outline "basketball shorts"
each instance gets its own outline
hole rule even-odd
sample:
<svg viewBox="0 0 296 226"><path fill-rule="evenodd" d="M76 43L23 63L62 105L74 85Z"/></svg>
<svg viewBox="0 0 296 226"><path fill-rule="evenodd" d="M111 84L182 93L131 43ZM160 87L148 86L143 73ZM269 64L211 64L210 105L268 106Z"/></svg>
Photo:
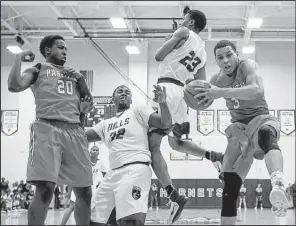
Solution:
<svg viewBox="0 0 296 226"><path fill-rule="evenodd" d="M228 140L228 144L225 152L221 171L220 178L223 179L223 172L234 172L238 174L242 179L244 181L250 169L254 159L254 155L255 151L260 151L264 154L263 150L259 147L258 140L258 132L261 126L265 125L269 125L273 127L277 132L277 140L280 136L280 125L277 119L270 115L260 115L251 120L248 125L238 122L236 122L227 127L225 131Z"/></svg>
<svg viewBox="0 0 296 226"><path fill-rule="evenodd" d="M147 213L148 207L148 199L151 183L151 178L152 174L151 170L149 166L144 164L132 164L130 165L124 166L118 169L109 170L103 179L96 191L93 195L92 200L92 206L91 221L98 223L106 224L109 218L114 207L116 208L116 221L130 215L137 213Z"/></svg>
<svg viewBox="0 0 296 226"><path fill-rule="evenodd" d="M72 187L86 187L92 185L92 169L88 147L88 142L84 130L77 124L72 124L55 121L56 122L49 122L46 120L40 120L34 122L31 126L30 144L29 151L29 155L27 167L27 181L34 183L34 181L48 181L61 184L67 184Z"/></svg>
<svg viewBox="0 0 296 226"><path fill-rule="evenodd" d="M184 88L175 84L171 83L160 83L157 85L159 85L166 88L167 102L172 118L172 120L173 124L177 123L181 125L181 124L185 122L189 122L189 117L187 113L187 105L184 99ZM154 107L159 108L159 106L157 103L153 103Z"/></svg>

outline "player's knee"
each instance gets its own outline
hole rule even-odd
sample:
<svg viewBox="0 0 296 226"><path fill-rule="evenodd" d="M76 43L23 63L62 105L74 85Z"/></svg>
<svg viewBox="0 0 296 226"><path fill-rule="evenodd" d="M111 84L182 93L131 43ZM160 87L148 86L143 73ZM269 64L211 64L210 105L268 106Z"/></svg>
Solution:
<svg viewBox="0 0 296 226"><path fill-rule="evenodd" d="M221 216L224 217L233 217L237 216L236 203L239 196L239 194L240 188L242 184L242 180L238 174L231 172L225 172L224 175L224 187L222 195L222 207Z"/></svg>
<svg viewBox="0 0 296 226"><path fill-rule="evenodd" d="M168 135L168 140L170 147L174 150L178 150L176 151L180 150L181 146L180 147L181 139L179 137L173 136L175 137L169 136Z"/></svg>
<svg viewBox="0 0 296 226"><path fill-rule="evenodd" d="M36 186L36 194L40 195L42 202L47 203L51 201L55 187L55 183L47 181L38 181L40 182L35 182Z"/></svg>
<svg viewBox="0 0 296 226"><path fill-rule="evenodd" d="M76 202L83 201L87 203L88 204L92 203L91 202L92 194L92 190L90 186L88 187L77 187L73 188L74 193L75 193L76 198Z"/></svg>
<svg viewBox="0 0 296 226"><path fill-rule="evenodd" d="M280 149L277 142L276 132L273 127L266 125L264 125L259 129L258 134L258 143L260 147L264 152L266 155L270 150L277 149L275 150L280 150Z"/></svg>

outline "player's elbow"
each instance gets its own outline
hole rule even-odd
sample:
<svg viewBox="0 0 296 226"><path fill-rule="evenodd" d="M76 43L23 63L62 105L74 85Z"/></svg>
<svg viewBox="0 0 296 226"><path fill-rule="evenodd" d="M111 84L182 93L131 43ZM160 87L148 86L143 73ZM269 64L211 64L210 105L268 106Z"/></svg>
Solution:
<svg viewBox="0 0 296 226"><path fill-rule="evenodd" d="M155 58L156 62L160 62L163 61L164 57L159 53L156 53Z"/></svg>
<svg viewBox="0 0 296 226"><path fill-rule="evenodd" d="M8 87L8 89L9 91L14 93L22 91L23 90L19 87L14 86L9 84Z"/></svg>

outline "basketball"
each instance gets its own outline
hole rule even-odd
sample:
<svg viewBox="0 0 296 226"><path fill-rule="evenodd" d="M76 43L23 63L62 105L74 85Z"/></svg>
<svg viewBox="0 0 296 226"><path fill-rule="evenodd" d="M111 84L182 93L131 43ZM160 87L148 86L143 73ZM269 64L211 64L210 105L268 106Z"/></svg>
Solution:
<svg viewBox="0 0 296 226"><path fill-rule="evenodd" d="M184 92L184 99L187 104L191 109L198 110L204 109L204 106L207 102L201 104L197 104L197 99L194 98L195 95L201 92L198 91L194 89L197 88L209 88L210 86L211 85L207 82L203 80L193 80L193 81L188 84L187 84L186 88Z"/></svg>

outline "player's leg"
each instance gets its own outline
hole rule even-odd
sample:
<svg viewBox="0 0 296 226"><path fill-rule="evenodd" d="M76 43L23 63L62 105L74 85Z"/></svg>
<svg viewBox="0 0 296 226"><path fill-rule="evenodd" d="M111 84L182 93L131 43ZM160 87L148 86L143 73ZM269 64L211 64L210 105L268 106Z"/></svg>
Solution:
<svg viewBox="0 0 296 226"><path fill-rule="evenodd" d="M242 197L239 197L239 201L238 208L241 209L242 205Z"/></svg>
<svg viewBox="0 0 296 226"><path fill-rule="evenodd" d="M114 185L115 187L117 181L116 180L117 178L114 179L114 174L113 176L114 171L112 171L107 173L101 182L99 186L95 191L93 194L92 198L91 211L91 217L90 224L93 225L105 225L109 223L113 225L114 225L114 221L116 223L115 201L114 196Z"/></svg>
<svg viewBox="0 0 296 226"><path fill-rule="evenodd" d="M254 126L254 127L259 126L259 128L253 137L252 141L259 150L256 151L255 155L259 153L260 155L265 157L265 163L271 179L272 190L269 197L271 203L275 208L277 210L284 210L278 215L284 215L285 210L289 207L289 199L286 193L285 188L283 170L283 158L280 147L278 145L278 141L280 137L280 124L276 119L271 116L260 116L252 120L249 127ZM264 124L260 122L265 121Z"/></svg>
<svg viewBox="0 0 296 226"><path fill-rule="evenodd" d="M179 193L173 185L168 170L167 164L162 155L160 148L162 138L170 131L162 131L158 129L159 130L153 130L148 134L149 144L149 149L151 152L152 163L152 167L157 177L165 189L169 197L172 202L177 205L174 212L172 212L170 217L174 223L180 216L183 210L188 201L188 198L183 195L180 195Z"/></svg>
<svg viewBox="0 0 296 226"><path fill-rule="evenodd" d="M224 180L224 187L222 197L221 225L234 225L236 221L237 212L236 205L242 183L246 177L250 169L253 162L253 152L249 151L242 155L241 145L239 141L236 136L235 130L239 124L232 124L227 128L226 132L228 136L228 144L224 156L221 171L220 178Z"/></svg>
<svg viewBox="0 0 296 226"><path fill-rule="evenodd" d="M142 164L134 164L122 168L117 170L116 177L121 180L117 183L118 185L115 189L115 200L117 220L118 224L123 225L144 225L148 208L148 197L150 189L151 183L151 178L152 174L149 166Z"/></svg>
<svg viewBox="0 0 296 226"><path fill-rule="evenodd" d="M246 197L244 195L243 202L245 211L247 209L246 202Z"/></svg>
<svg viewBox="0 0 296 226"><path fill-rule="evenodd" d="M78 126L74 125L66 125L66 128L62 129L60 136L60 141L64 148L63 155L63 159L59 176L59 178L67 184L72 187L76 197L74 213L76 224L83 225L89 224L91 212L91 203L92 191L91 187L92 183L92 170L89 152L88 149L88 143L84 132L82 128Z"/></svg>
<svg viewBox="0 0 296 226"><path fill-rule="evenodd" d="M70 202L68 209L67 207L66 210L64 212L63 219L62 217L61 225L66 225L66 224L68 221L71 215L74 210L75 206L75 201L74 203L71 199ZM71 197L73 193L74 192L72 192Z"/></svg>
<svg viewBox="0 0 296 226"><path fill-rule="evenodd" d="M43 225L47 214L48 208L52 199L54 190L56 184L61 163L61 151L57 145L56 145L58 133L54 127L49 124L36 121L31 126L31 131L30 142L29 155L27 167L27 181L35 185L36 189L31 203L28 210L28 225ZM48 134L52 134L49 139Z"/></svg>
<svg viewBox="0 0 296 226"><path fill-rule="evenodd" d="M258 204L258 196L256 196L255 205L254 209L257 210Z"/></svg>
<svg viewBox="0 0 296 226"><path fill-rule="evenodd" d="M158 210L159 209L158 204L158 198L156 193L154 196L156 208Z"/></svg>

